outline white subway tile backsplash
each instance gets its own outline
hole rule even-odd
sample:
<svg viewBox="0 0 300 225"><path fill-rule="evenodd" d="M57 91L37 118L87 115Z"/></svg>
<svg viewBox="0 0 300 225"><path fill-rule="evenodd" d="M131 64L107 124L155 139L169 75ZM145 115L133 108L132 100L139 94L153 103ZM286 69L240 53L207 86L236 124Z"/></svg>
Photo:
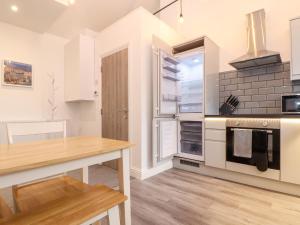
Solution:
<svg viewBox="0 0 300 225"><path fill-rule="evenodd" d="M273 73L271 74L262 74L259 76L259 80L261 81L274 80L275 78L275 74Z"/></svg>
<svg viewBox="0 0 300 225"><path fill-rule="evenodd" d="M280 64L275 64L266 66L262 66L252 69L248 69L240 71L232 71L220 73L220 102L223 103L231 94L238 97L240 101L240 104L235 114L272 114L281 113L281 94L300 93L300 82L292 82L290 79L290 62Z"/></svg>
<svg viewBox="0 0 300 225"><path fill-rule="evenodd" d="M252 82L252 88L262 88L267 87L267 85L266 81L258 81L256 82Z"/></svg>

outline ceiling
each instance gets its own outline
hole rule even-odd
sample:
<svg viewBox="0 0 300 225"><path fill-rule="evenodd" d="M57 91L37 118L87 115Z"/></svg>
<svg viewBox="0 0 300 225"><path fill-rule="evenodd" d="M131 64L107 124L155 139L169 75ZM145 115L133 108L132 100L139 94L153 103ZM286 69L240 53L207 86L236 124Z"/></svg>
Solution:
<svg viewBox="0 0 300 225"><path fill-rule="evenodd" d="M151 12L156 11L159 7L159 0L75 0L75 5L65 6L53 0L0 0L1 5L0 10L0 21L28 29L33 31L42 33L45 32L60 36L67 38L70 38L77 34L82 30L87 28L96 31L100 31L128 13L137 7L142 6ZM13 4L19 7L19 12L12 12L10 8Z"/></svg>
<svg viewBox="0 0 300 225"><path fill-rule="evenodd" d="M42 32L46 31L59 16L65 11L67 7L52 0L0 0L1 7L0 8L0 21L4 22L24 28L38 32ZM11 9L12 4L18 6L18 12L13 12Z"/></svg>

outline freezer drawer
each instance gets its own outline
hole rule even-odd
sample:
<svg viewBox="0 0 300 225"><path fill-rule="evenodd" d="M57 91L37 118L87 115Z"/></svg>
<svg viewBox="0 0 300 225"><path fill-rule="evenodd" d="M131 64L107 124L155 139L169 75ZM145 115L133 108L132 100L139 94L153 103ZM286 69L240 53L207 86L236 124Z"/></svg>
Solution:
<svg viewBox="0 0 300 225"><path fill-rule="evenodd" d="M181 140L190 141L197 141L201 142L202 138L202 133L198 132L191 132L181 131Z"/></svg>
<svg viewBox="0 0 300 225"><path fill-rule="evenodd" d="M196 132L202 133L202 122L191 121L187 122L185 121L180 123L181 127L181 131Z"/></svg>
<svg viewBox="0 0 300 225"><path fill-rule="evenodd" d="M181 140L181 152L184 153L195 155L203 156L202 155L202 143L200 142L189 141Z"/></svg>

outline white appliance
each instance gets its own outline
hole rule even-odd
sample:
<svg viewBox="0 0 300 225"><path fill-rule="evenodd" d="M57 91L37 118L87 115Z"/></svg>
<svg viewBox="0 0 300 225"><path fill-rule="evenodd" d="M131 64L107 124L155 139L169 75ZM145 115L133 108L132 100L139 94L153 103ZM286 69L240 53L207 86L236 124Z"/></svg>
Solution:
<svg viewBox="0 0 300 225"><path fill-rule="evenodd" d="M161 161L169 159L175 155L185 158L202 161L204 161L204 115L215 115L219 114L219 87L218 83L219 73L219 49L212 41L205 37L173 47L171 47L156 37L153 37L153 139L153 164L154 166Z"/></svg>

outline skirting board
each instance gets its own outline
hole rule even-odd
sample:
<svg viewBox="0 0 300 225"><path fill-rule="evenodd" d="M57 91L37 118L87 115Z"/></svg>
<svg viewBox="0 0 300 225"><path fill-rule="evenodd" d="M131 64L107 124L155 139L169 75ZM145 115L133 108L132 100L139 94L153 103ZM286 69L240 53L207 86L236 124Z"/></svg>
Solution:
<svg viewBox="0 0 300 225"><path fill-rule="evenodd" d="M189 165L180 164L180 158L174 158L173 160L174 168L176 168L200 174L230 181L260 188L269 190L283 193L298 196L300 196L300 185L298 185L277 181L265 178L258 177L231 171L205 166L202 164L198 167L189 166Z"/></svg>
<svg viewBox="0 0 300 225"><path fill-rule="evenodd" d="M130 171L131 176L137 179L142 180L149 178L158 174L165 171L170 169L173 168L173 162L172 160L168 160L168 161L162 163L153 168L142 170L141 170L137 168L131 168L131 173Z"/></svg>

